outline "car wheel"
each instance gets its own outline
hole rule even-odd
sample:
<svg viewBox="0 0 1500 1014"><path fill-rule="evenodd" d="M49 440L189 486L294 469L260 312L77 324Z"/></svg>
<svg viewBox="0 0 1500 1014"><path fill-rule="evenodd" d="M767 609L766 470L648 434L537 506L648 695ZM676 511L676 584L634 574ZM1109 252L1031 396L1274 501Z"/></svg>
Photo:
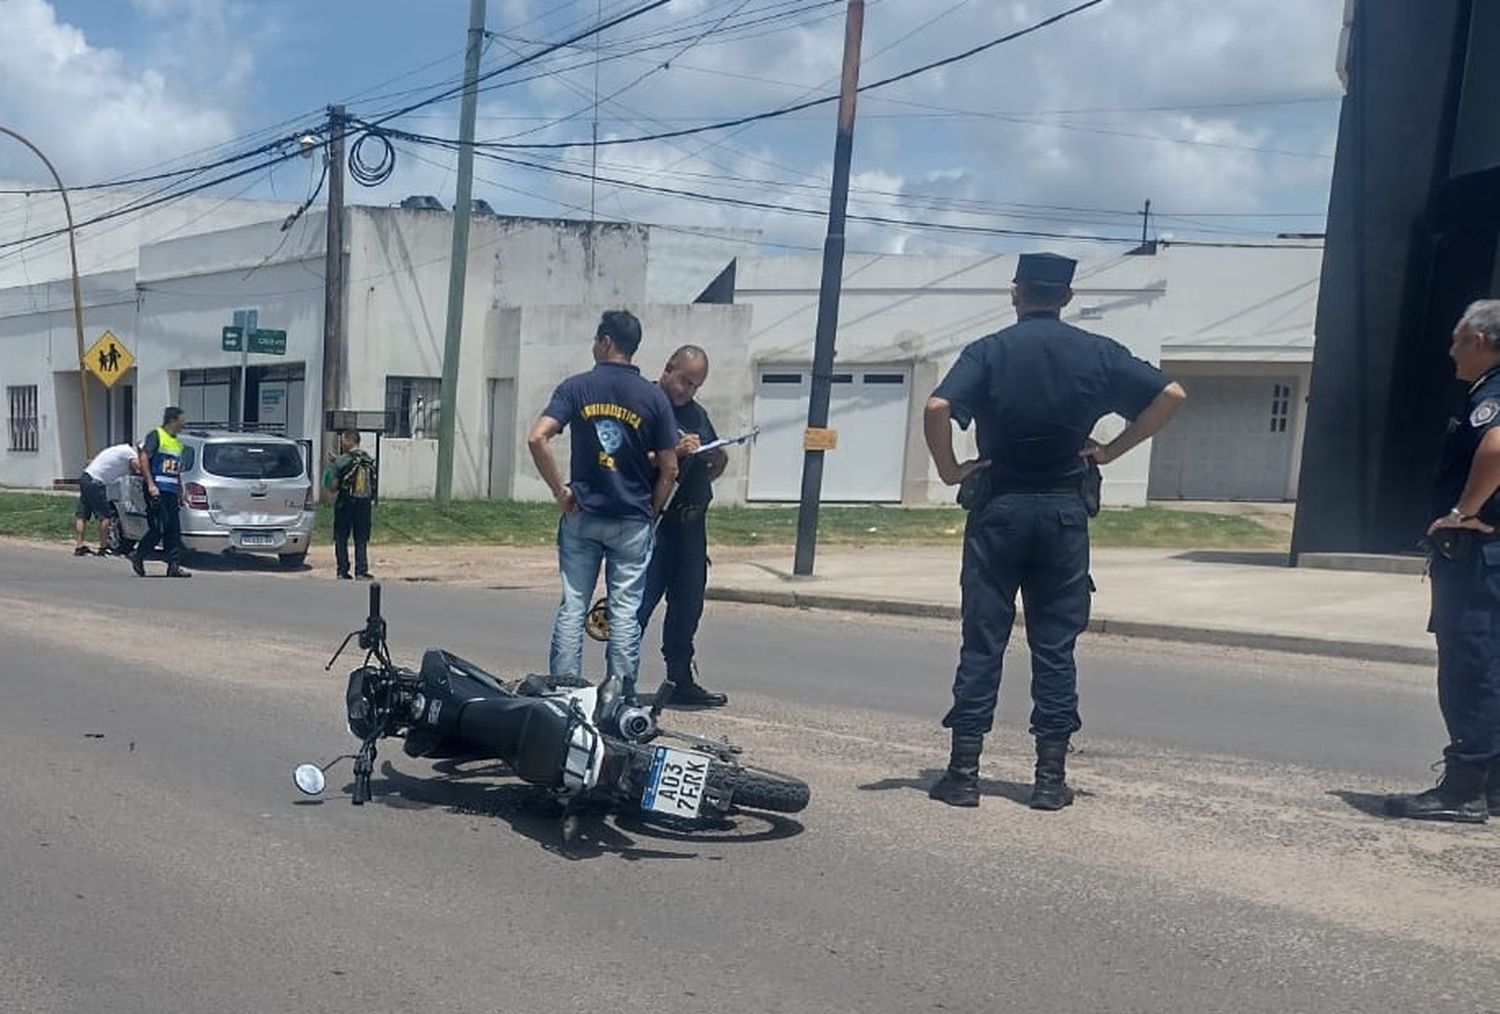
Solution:
<svg viewBox="0 0 1500 1014"><path fill-rule="evenodd" d="M280 563L283 568L291 570L301 569L305 564L307 554L304 552L293 554L279 554L278 558Z"/></svg>

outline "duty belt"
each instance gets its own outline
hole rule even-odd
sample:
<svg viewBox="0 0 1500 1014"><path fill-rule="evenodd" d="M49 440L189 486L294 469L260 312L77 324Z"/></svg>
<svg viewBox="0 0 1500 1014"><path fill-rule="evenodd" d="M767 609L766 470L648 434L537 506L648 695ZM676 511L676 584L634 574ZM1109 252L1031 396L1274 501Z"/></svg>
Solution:
<svg viewBox="0 0 1500 1014"><path fill-rule="evenodd" d="M670 520L684 523L698 520L705 515L708 505L704 504L679 504L673 503L663 513L663 520Z"/></svg>

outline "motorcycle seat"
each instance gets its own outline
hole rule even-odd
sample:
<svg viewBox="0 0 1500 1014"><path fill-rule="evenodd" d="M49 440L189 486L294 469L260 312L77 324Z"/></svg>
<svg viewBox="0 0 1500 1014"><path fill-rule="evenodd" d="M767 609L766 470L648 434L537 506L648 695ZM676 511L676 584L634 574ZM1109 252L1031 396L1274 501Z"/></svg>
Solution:
<svg viewBox="0 0 1500 1014"><path fill-rule="evenodd" d="M547 787L561 786L572 723L568 714L556 702L526 697L497 697L466 702L460 714L458 732L465 741L482 748L507 762L522 780Z"/></svg>

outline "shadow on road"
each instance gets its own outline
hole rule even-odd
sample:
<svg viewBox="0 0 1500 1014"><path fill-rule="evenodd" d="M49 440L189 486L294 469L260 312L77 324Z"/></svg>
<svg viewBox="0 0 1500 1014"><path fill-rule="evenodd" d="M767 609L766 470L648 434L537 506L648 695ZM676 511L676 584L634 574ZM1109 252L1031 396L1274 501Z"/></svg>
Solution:
<svg viewBox="0 0 1500 1014"><path fill-rule="evenodd" d="M1366 815L1381 818L1387 818L1391 816L1387 808L1391 796L1387 794L1376 794L1346 790L1330 790L1328 794L1337 797L1352 808Z"/></svg>
<svg viewBox="0 0 1500 1014"><path fill-rule="evenodd" d="M1290 566L1290 555L1284 551L1189 550L1175 555L1171 559L1193 562L1240 565L1286 567Z"/></svg>
<svg viewBox="0 0 1500 1014"><path fill-rule="evenodd" d="M600 808L583 807L565 815L562 806L537 787L511 780L495 781L510 774L508 767L496 761L442 760L434 763L432 775L412 775L385 761L371 785L372 803L399 809L443 808L450 813L503 820L514 831L566 859L577 860L613 856L630 861L655 860L691 860L701 857L698 851L644 847L637 839L692 846L716 843L745 844L780 840L798 835L805 829L797 822L777 816L741 813L708 825L692 825L653 819L644 814L615 814ZM352 782L343 791L352 792Z"/></svg>

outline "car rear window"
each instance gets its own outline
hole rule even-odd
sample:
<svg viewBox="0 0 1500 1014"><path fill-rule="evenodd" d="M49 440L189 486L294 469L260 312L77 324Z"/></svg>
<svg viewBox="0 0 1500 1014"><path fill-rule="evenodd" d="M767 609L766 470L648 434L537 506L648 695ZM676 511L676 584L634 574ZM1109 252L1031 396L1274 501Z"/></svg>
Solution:
<svg viewBox="0 0 1500 1014"><path fill-rule="evenodd" d="M232 442L206 444L203 451L203 469L209 473L223 478L246 479L283 479L300 477L303 473L303 462L300 450L294 446L277 443Z"/></svg>

